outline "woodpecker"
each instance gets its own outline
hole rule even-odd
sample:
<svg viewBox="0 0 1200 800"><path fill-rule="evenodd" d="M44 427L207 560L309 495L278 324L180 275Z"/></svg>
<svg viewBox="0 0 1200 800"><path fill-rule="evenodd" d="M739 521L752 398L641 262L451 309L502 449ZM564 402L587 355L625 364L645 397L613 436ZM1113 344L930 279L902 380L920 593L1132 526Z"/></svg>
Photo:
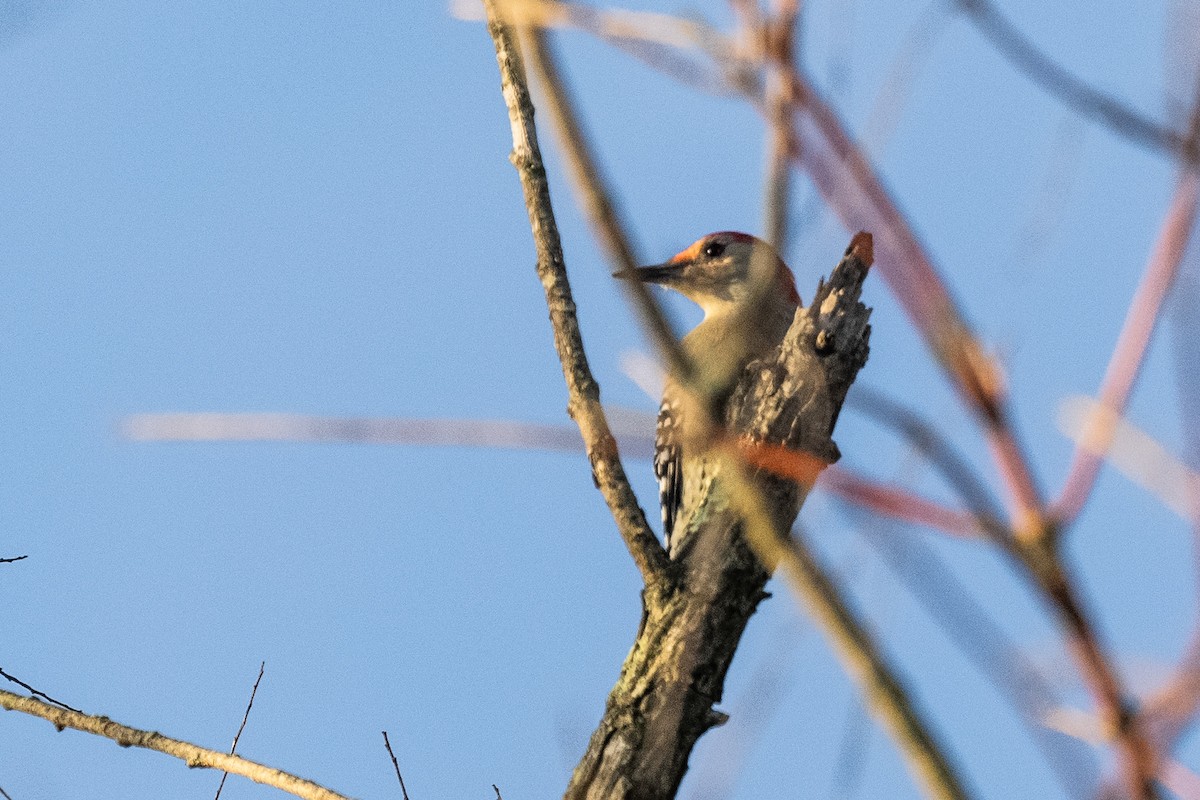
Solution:
<svg viewBox="0 0 1200 800"><path fill-rule="evenodd" d="M780 344L801 303L792 272L769 244L749 234L725 231L706 235L664 263L616 273L615 277L657 284L678 291L703 309L704 319L681 340L682 348L694 370L690 388L706 392L712 418L723 422L726 399L747 364L770 353ZM695 450L702 445L699 421L708 416L688 410L698 402L695 392L686 390L676 375L668 373L657 422L654 465L659 484L665 547L674 558L681 542L672 543L672 533L685 531L689 518L712 476L706 461Z"/></svg>

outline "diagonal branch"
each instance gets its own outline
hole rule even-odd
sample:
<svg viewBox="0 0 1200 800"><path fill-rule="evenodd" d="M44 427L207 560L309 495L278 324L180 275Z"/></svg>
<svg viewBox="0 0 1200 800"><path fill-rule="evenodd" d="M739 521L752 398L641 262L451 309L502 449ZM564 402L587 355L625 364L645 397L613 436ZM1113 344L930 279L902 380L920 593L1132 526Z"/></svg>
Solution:
<svg viewBox="0 0 1200 800"><path fill-rule="evenodd" d="M667 569L667 556L648 525L621 464L615 439L609 429L600 401L600 391L588 365L565 268L561 243L550 201L548 184L533 124L534 111L524 74L524 68L512 29L502 22L495 0L486 0L489 32L494 42L513 136L512 161L520 177L538 255L537 272L545 290L555 341L569 395L568 411L579 426L592 467L594 479L612 513L624 541L647 585L658 583Z"/></svg>
<svg viewBox="0 0 1200 800"><path fill-rule="evenodd" d="M154 732L129 727L102 716L94 716L53 706L35 699L0 690L0 708L17 711L47 720L59 729L70 728L111 739L123 747L138 747L160 752L184 761L189 768L212 768L239 775L261 784L274 787L305 800L350 800L346 796L289 773L233 755L204 748Z"/></svg>
<svg viewBox="0 0 1200 800"><path fill-rule="evenodd" d="M1200 196L1200 168L1186 168L1181 175L1142 278L1132 300L1105 373L1099 393L1100 404L1115 418L1122 415L1131 395L1165 303L1177 276L1195 223ZM1114 433L1113 425L1094 420L1085 438L1097 446L1089 450L1081 445L1077 446L1055 509L1056 516L1065 524L1072 522L1083 508L1094 485L1102 463L1102 455L1110 446Z"/></svg>
<svg viewBox="0 0 1200 800"><path fill-rule="evenodd" d="M830 436L850 385L867 359L870 311L860 301L861 290L872 261L871 236L859 232L826 283L822 281L807 311L799 313L771 370L762 370L733 396L741 401L741 428L772 441L783 435L785 444L799 450L838 452ZM969 797L961 778L929 726L917 702L840 589L817 560L801 536L787 536L767 512L769 506L758 497L779 492L778 486L751 480L744 470L732 470L734 501L745 518L744 530L747 541L762 564L782 566L785 578L829 642L845 670L859 688L867 708L900 749L907 765L927 797L949 800ZM807 484L801 483L798 501L802 501Z"/></svg>
<svg viewBox="0 0 1200 800"><path fill-rule="evenodd" d="M893 429L930 461L945 481L955 490L977 522L979 527L997 543L1002 544L1011 536L1004 523L1001 509L984 482L964 456L940 434L934 425L912 409L876 390L860 385L847 402L850 407L869 416L882 426Z"/></svg>
<svg viewBox="0 0 1200 800"><path fill-rule="evenodd" d="M1011 65L1047 92L1081 115L1098 121L1114 132L1137 144L1159 151L1179 156L1194 163L1199 155L1195 140L1168 127L1149 119L1074 75L1036 48L1000 11L990 0L955 0L955 4L967 17L976 28Z"/></svg>
<svg viewBox="0 0 1200 800"><path fill-rule="evenodd" d="M553 47L542 28L523 28L531 68L546 96L546 108L559 135L558 140L565 154L569 174L593 233L618 272L632 271L642 263L635 253L631 238L607 187L596 160L587 144L588 140L557 66ZM643 324L670 371L687 379L695 377L695 373L664 310L654 297L647 285L639 281L621 281L629 294Z"/></svg>
<svg viewBox="0 0 1200 800"><path fill-rule="evenodd" d="M799 0L775 0L776 12L750 31L762 36L768 78L766 103L768 120L766 142L766 176L764 182L764 238L780 253L785 252L788 239L791 183L790 122L793 101L786 78L776 73L790 71L794 58L794 42L800 9Z"/></svg>
<svg viewBox="0 0 1200 800"><path fill-rule="evenodd" d="M937 798L964 798L968 796L955 771L931 733L913 697L897 679L896 673L880 650L872 635L847 604L831 578L809 548L802 535L796 534L782 542L778 553L779 561L788 582L804 600L810 614L819 620L822 630L839 632L831 640L844 669L859 686L868 708L901 748L910 769L914 770L927 796Z"/></svg>

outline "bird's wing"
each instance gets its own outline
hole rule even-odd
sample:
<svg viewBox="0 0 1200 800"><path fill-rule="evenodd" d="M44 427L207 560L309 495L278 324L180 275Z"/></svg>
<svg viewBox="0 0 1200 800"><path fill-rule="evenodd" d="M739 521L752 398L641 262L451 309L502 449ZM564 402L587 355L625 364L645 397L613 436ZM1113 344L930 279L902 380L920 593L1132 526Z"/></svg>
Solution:
<svg viewBox="0 0 1200 800"><path fill-rule="evenodd" d="M654 467L659 487L664 536L664 545L670 553L670 540L679 508L683 498L682 454L676 429L676 419L665 402L660 408L656 430Z"/></svg>

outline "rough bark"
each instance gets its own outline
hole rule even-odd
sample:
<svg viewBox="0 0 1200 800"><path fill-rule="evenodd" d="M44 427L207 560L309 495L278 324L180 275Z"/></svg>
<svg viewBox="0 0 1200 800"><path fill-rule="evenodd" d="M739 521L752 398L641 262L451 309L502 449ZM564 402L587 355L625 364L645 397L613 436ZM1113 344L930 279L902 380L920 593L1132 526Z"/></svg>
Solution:
<svg viewBox="0 0 1200 800"><path fill-rule="evenodd" d="M565 794L569 800L667 800L674 796L687 769L689 756L699 736L726 718L713 707L722 699L725 677L746 625L763 598L768 573L742 536L740 515L732 509L719 480L689 523L687 538L697 544L685 557L672 563L672 579L646 589L642 624L597 728ZM846 392L868 356L869 310L857 299L870 262L868 237L860 236L844 258L808 308L799 310L781 347L771 358L752 364L745 370L727 408L726 423L730 430L749 432L754 440L814 453L832 462L838 455L831 433ZM789 530L807 491L793 482L760 473L756 478L779 530Z"/></svg>

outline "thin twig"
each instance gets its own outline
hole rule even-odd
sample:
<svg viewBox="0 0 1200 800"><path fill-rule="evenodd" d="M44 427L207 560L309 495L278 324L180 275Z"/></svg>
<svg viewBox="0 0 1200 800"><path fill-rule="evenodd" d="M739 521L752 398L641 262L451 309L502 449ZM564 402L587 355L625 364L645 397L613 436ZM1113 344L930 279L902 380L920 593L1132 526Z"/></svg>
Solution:
<svg viewBox="0 0 1200 800"><path fill-rule="evenodd" d="M0 795L6 800L12 800L11 796L0 786Z"/></svg>
<svg viewBox="0 0 1200 800"><path fill-rule="evenodd" d="M964 400L983 424L1014 505L1014 529L1041 529L1042 498L1029 459L1015 432L1000 372L975 337L921 242L884 188L865 154L858 148L836 114L797 69L791 76L799 104L793 127L795 148L792 156L799 158L819 191L849 229L871 229L874 235L881 273Z"/></svg>
<svg viewBox="0 0 1200 800"><path fill-rule="evenodd" d="M496 784L493 784L492 787L495 792L497 800L503 800L501 793Z"/></svg>
<svg viewBox="0 0 1200 800"><path fill-rule="evenodd" d="M1194 226L1200 194L1200 169L1189 168L1181 175L1143 276L1131 302L1101 385L1099 401L1112 415L1122 415L1138 376L1165 301L1173 285ZM1110 445L1113 433L1112 424L1093 426L1086 438L1094 447L1077 446L1061 492L1054 508L1055 515L1065 526L1075 520L1091 493L1102 462L1101 454Z"/></svg>
<svg viewBox="0 0 1200 800"><path fill-rule="evenodd" d="M1200 473L1192 469L1155 438L1091 398L1083 397L1068 397L1060 403L1057 418L1059 429L1077 446L1103 459L1134 483L1140 486L1188 523L1195 525L1200 521L1194 490L1200 486ZM1097 428L1107 433L1102 441L1093 441L1088 437Z"/></svg>
<svg viewBox="0 0 1200 800"><path fill-rule="evenodd" d="M1024 566L1045 601L1058 618L1068 649L1095 704L1105 737L1113 742L1122 767L1122 778L1130 798L1154 798L1159 795L1154 782L1159 765L1155 746L1146 735L1142 724L1083 604L1077 588L1061 558L1054 537L1047 537L1022 544L1012 555Z"/></svg>
<svg viewBox="0 0 1200 800"><path fill-rule="evenodd" d="M148 413L132 415L124 420L121 427L124 435L136 441L249 441L322 442L445 447L477 447L555 452L587 453L577 425L538 424L511 420L489 420L454 418L336 417L281 413L257 413L185 412L181 413ZM646 435L644 427L636 430L626 420L633 413L623 409L607 408L608 421L624 455L636 458L650 458L653 452L652 436Z"/></svg>
<svg viewBox="0 0 1200 800"><path fill-rule="evenodd" d="M201 412L132 415L122 424L127 436L139 441L265 441L358 443L390 445L491 448L576 453L587 453L578 426L527 423L505 420L389 418L377 417L331 417L276 413L235 413ZM959 536L974 536L985 529L971 515L912 493L903 487L881 483L841 466L832 465L805 452L742 442L746 462L807 484L824 475L819 488L883 515L914 524L926 525ZM620 407L605 406L608 420L623 457L649 460L653 454L653 415Z"/></svg>
<svg viewBox="0 0 1200 800"><path fill-rule="evenodd" d="M981 526L979 518L971 513L945 506L914 493L905 487L865 478L849 470L832 467L823 474L820 486L846 501L881 516L899 521L923 526L964 539L978 539L983 535L989 535L987 529Z"/></svg>
<svg viewBox="0 0 1200 800"><path fill-rule="evenodd" d="M1107 128L1130 141L1153 150L1181 157L1194 163L1198 155L1195 143L1187 136L1147 118L1112 96L1088 84L1043 53L1008 20L990 0L954 0L956 4L977 29L1010 64L1047 92L1083 116L1100 122Z"/></svg>
<svg viewBox="0 0 1200 800"><path fill-rule="evenodd" d="M956 773L929 731L915 702L900 682L872 637L843 599L841 592L810 551L800 535L795 535L775 544L772 550L790 585L804 600L809 611L819 622L838 655L843 667L858 685L868 707L889 733L900 748L910 769L914 771L927 796L939 798L964 798L968 795Z"/></svg>
<svg viewBox="0 0 1200 800"><path fill-rule="evenodd" d="M513 137L512 160L521 181L538 254L537 271L544 288L554 331L554 336L570 398L568 407L586 443L596 485L600 488L629 551L647 585L661 581L667 568L667 555L649 527L626 476L599 400L599 388L588 366L564 264L562 248L549 197L549 190L533 123L533 108L528 91L522 61L512 29L504 23L496 0L484 0L489 20L488 28L495 45Z"/></svg>
<svg viewBox="0 0 1200 800"><path fill-rule="evenodd" d="M390 744L387 731L382 731L386 749L390 757L402 791L403 800L409 800L404 781L398 763L398 761Z"/></svg>
<svg viewBox="0 0 1200 800"><path fill-rule="evenodd" d="M541 28L520 28L525 39L530 67L546 97L546 109L550 115L558 142L565 154L568 173L582 209L600 245L618 272L629 272L641 265L630 236L589 144L589 140L563 81L552 45ZM665 311L643 281L621 281L633 302L656 350L662 355L669 371L690 381L695 372Z"/></svg>
<svg viewBox="0 0 1200 800"><path fill-rule="evenodd" d="M980 528L998 542L1004 542L1011 534L1003 520L1002 510L984 481L956 448L939 433L936 427L911 408L902 404L879 391L861 385L847 397L847 404L884 426L894 430L919 452L923 454L960 498L976 519Z"/></svg>
<svg viewBox="0 0 1200 800"><path fill-rule="evenodd" d="M794 53L795 30L799 13L799 0L774 0L774 13L761 24L760 29L768 70L767 97L768 121L765 147L767 168L764 184L764 237L779 254L787 251L791 179L790 124L793 100L787 81L777 73L791 69Z"/></svg>
<svg viewBox="0 0 1200 800"><path fill-rule="evenodd" d="M240 737L248 721L248 717L253 705L254 700L265 670L265 661L260 663L260 670L253 686L249 701L246 708L243 718L235 735L230 751L230 755L235 754ZM224 772L213 800L219 800L223 787L228 776L228 772Z"/></svg>
<svg viewBox="0 0 1200 800"><path fill-rule="evenodd" d="M11 563L26 559L29 556L25 555L16 557L12 557L0 558L0 563Z"/></svg>
<svg viewBox="0 0 1200 800"><path fill-rule="evenodd" d="M744 464L790 480L802 486L811 486L820 478L819 487L849 502L886 517L927 526L961 537L974 537L984 531L976 517L969 513L947 507L915 494L904 487L873 480L847 469L831 464L815 455L787 447L742 439L732 443Z"/></svg>
<svg viewBox="0 0 1200 800"><path fill-rule="evenodd" d="M1088 759L1066 750L1059 734L1044 727L1045 716L1059 704L1054 689L1037 668L931 548L924 545L918 536L907 535L891 526L883 530L874 524L861 524L858 528L952 643L956 645L970 663L1014 706L1029 729L1032 737L1041 743L1041 749L1063 789L1072 796L1080 796L1080 786L1090 785Z"/></svg>
<svg viewBox="0 0 1200 800"><path fill-rule="evenodd" d="M33 697L42 699L48 703L58 706L64 709L78 713L83 713L81 711L53 698L11 675L8 674L0 667L0 676L11 682L20 686L30 692Z"/></svg>
<svg viewBox="0 0 1200 800"><path fill-rule="evenodd" d="M243 776L257 783L274 787L306 800L350 800L346 796L289 773L233 755L204 748L154 732L129 727L102 716L94 716L55 707L39 700L0 690L0 707L45 719L60 729L69 728L111 739L124 747L137 747L157 751L182 760L191 768L212 768Z"/></svg>

